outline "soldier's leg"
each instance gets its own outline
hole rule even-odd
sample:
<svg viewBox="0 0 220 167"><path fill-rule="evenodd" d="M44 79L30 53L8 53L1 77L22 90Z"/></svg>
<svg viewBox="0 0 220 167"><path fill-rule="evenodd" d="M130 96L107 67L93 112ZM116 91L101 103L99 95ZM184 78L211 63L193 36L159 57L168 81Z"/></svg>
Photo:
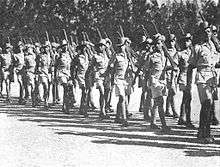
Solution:
<svg viewBox="0 0 220 167"><path fill-rule="evenodd" d="M93 109L97 109L96 108L94 104L94 100L92 95L92 91L94 87L95 86L90 86L88 89L87 102L87 106L91 106Z"/></svg>
<svg viewBox="0 0 220 167"><path fill-rule="evenodd" d="M213 98L213 102L211 106L211 121L212 125L218 125L219 123L218 119L217 118L215 112L216 112L215 108L216 102Z"/></svg>
<svg viewBox="0 0 220 167"><path fill-rule="evenodd" d="M82 92L80 106L79 113L85 116L86 118L88 116L87 111L87 103L86 105L87 99L87 92L88 92L86 88L84 87L86 86L81 86L81 90Z"/></svg>
<svg viewBox="0 0 220 167"><path fill-rule="evenodd" d="M35 83L33 82L32 84L31 82L28 86L27 84L28 87L28 91L30 95L31 93L32 107L35 107L37 105L36 92Z"/></svg>
<svg viewBox="0 0 220 167"><path fill-rule="evenodd" d="M183 91L182 102L181 101L180 112L180 116L178 121L178 125L185 125L186 123L185 119L184 121L184 117L186 114L186 101L187 99L185 91Z"/></svg>
<svg viewBox="0 0 220 167"><path fill-rule="evenodd" d="M99 85L98 89L99 89L100 96L99 100L100 106L100 112L99 117L102 119L109 118L109 116L107 116L105 109L105 103L104 90L104 86L103 85Z"/></svg>
<svg viewBox="0 0 220 167"><path fill-rule="evenodd" d="M3 81L4 80L0 79L0 98L4 97L3 96L2 92L3 90Z"/></svg>
<svg viewBox="0 0 220 167"><path fill-rule="evenodd" d="M192 124L191 119L191 99L192 101L191 95L187 94L186 96L187 96L185 104L186 119L186 127L190 128L194 128L196 127Z"/></svg>
<svg viewBox="0 0 220 167"><path fill-rule="evenodd" d="M144 120L148 121L149 119L150 121L150 117L149 114L152 108L152 98L151 89L149 88L147 88L146 92L145 90L145 94L144 97L145 95L144 102L144 107L143 111L144 115Z"/></svg>
<svg viewBox="0 0 220 167"><path fill-rule="evenodd" d="M172 99L171 93L169 88L168 91L168 95L166 99L166 109L165 116L169 117L173 117L172 116L170 112L171 100L171 97Z"/></svg>
<svg viewBox="0 0 220 167"><path fill-rule="evenodd" d="M56 84L55 81L52 85L52 94L53 100L53 104L56 104L57 91L56 88Z"/></svg>
<svg viewBox="0 0 220 167"><path fill-rule="evenodd" d="M170 99L170 103L172 110L173 114L173 118L178 118L178 115L176 111L175 102L175 93L173 89L170 89L170 97L171 95Z"/></svg>
<svg viewBox="0 0 220 167"><path fill-rule="evenodd" d="M158 107L157 104L155 97L153 100L153 105L151 111L151 120L150 118L151 126L150 124L151 129L160 129L159 126L156 125L156 111Z"/></svg>
<svg viewBox="0 0 220 167"><path fill-rule="evenodd" d="M119 95L119 100L117 106L117 116L121 117L120 118L118 122L119 123L121 123L123 127L124 126L128 126L127 118L125 102L125 96L121 95Z"/></svg>
<svg viewBox="0 0 220 167"><path fill-rule="evenodd" d="M17 77L18 77L19 89L20 87L19 96L19 104L25 104L24 95L24 85L22 80L22 76L18 74Z"/></svg>
<svg viewBox="0 0 220 167"><path fill-rule="evenodd" d="M156 106L158 106L158 111L162 126L166 126L166 124L164 112L164 108L163 107L164 101L162 96L160 96L156 98L155 99L154 101Z"/></svg>
<svg viewBox="0 0 220 167"><path fill-rule="evenodd" d="M211 137L210 133L211 115L212 96L212 88L209 86L205 84L198 84L197 86L199 94L200 101L202 106L201 108L200 117L199 128L197 136L199 138L200 138L205 140L202 142L209 143L210 143L214 141L215 140Z"/></svg>
<svg viewBox="0 0 220 167"><path fill-rule="evenodd" d="M145 93L142 87L142 91L141 98L139 108L139 112L143 112L144 108L144 104L146 96L145 97L146 91Z"/></svg>
<svg viewBox="0 0 220 167"><path fill-rule="evenodd" d="M10 85L11 83L9 79L7 79L5 80L6 88L6 92L7 96L6 100L9 104L11 101L11 100L10 97L11 99L10 92L11 94L10 89Z"/></svg>
<svg viewBox="0 0 220 167"><path fill-rule="evenodd" d="M43 95L44 101L44 106L47 110L49 106L48 105L48 101L49 95L48 97L49 93L48 94L49 90L49 83L46 77L45 79L44 77L44 81L42 82L43 86L43 91L44 91Z"/></svg>

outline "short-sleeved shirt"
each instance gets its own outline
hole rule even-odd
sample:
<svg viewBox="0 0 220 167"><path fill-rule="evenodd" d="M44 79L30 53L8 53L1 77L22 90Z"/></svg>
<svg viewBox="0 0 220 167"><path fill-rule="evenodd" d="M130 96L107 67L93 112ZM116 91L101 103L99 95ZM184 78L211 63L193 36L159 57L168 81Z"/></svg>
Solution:
<svg viewBox="0 0 220 167"><path fill-rule="evenodd" d="M32 53L29 53L25 55L24 60L24 64L25 70L26 72L30 72L35 73L36 61L35 62L36 55Z"/></svg>
<svg viewBox="0 0 220 167"><path fill-rule="evenodd" d="M61 52L58 57L57 60L57 64L56 62L57 66L57 71L58 73L62 73L68 76L69 78L70 76L70 72L71 62L72 60L70 54L67 52Z"/></svg>
<svg viewBox="0 0 220 167"><path fill-rule="evenodd" d="M198 84L208 84L215 85L217 81L215 69L214 67L216 63L217 63L219 59L219 55L215 48L214 44L210 41L209 43L205 43L198 45L195 46L195 54L191 54L191 56L189 60L189 64L190 64L197 68L197 71L195 79L195 83Z"/></svg>
<svg viewBox="0 0 220 167"><path fill-rule="evenodd" d="M38 64L39 62L38 68L39 66L39 71L43 74L48 75L49 71L50 68L52 64L52 60L51 59L50 54L44 53L40 54L39 55L39 60Z"/></svg>
<svg viewBox="0 0 220 167"><path fill-rule="evenodd" d="M124 81L125 77L126 71L128 67L128 58L127 58L125 53L120 53L116 55L115 68L115 79L123 79Z"/></svg>
<svg viewBox="0 0 220 167"><path fill-rule="evenodd" d="M15 62L14 66L17 70L21 70L23 67L25 63L24 54L23 52L15 54L14 53Z"/></svg>
<svg viewBox="0 0 220 167"><path fill-rule="evenodd" d="M93 60L95 73L96 73L96 76L100 76L100 75L104 74L108 66L109 60L109 59L106 54L102 53L96 53L98 54L94 54Z"/></svg>
<svg viewBox="0 0 220 167"><path fill-rule="evenodd" d="M190 58L192 53L193 53L191 49L188 49L178 52L178 60L179 58L178 63L180 72L178 78L178 83L181 84L186 85L187 83L187 72L189 64L189 58Z"/></svg>
<svg viewBox="0 0 220 167"><path fill-rule="evenodd" d="M12 63L12 58L11 54L1 54L0 56L1 68L6 69L8 69Z"/></svg>

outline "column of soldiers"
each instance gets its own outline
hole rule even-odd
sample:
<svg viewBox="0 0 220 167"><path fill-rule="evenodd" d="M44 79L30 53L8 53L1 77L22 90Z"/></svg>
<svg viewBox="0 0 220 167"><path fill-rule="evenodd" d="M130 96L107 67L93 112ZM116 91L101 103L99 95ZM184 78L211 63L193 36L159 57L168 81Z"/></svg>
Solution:
<svg viewBox="0 0 220 167"><path fill-rule="evenodd" d="M11 103L11 82L14 82L14 74L19 84L19 104L24 105L30 101L33 107L38 106L42 100L45 108L49 109L50 107L48 102L50 94L50 89L52 89L52 106L61 103L61 90L63 90L62 112L69 113L75 102L75 88L77 84L82 92L79 109L79 113L87 118L91 108L95 110L92 94L92 88L94 87L99 90L99 104L100 108L99 119L109 119L110 117L108 113L111 112L111 104L112 90L115 90L115 94L118 98L115 121L123 126L129 126L128 120L129 118L128 107L129 101L137 76L140 75L142 91L140 107L139 111L143 112L144 121L150 121L150 127L153 129L160 129L164 132L168 132L172 129L167 125L165 117L169 117L178 118L178 125L182 125L188 128L195 128L191 120L191 109L193 69L196 69L195 82L197 86L199 95L199 99L201 103L200 120L197 137L207 144L215 141L210 132L210 125L217 125L218 121L215 115L215 102L218 98L217 93L218 76L215 68L219 68L219 57L220 46L216 45L217 37L217 30L215 26L210 26L207 22L203 22L199 27L200 37L198 42L194 45L192 44L193 36L189 33L184 34L181 40L182 45L182 50L176 50L177 40L175 35L171 34L166 38L162 35L158 33L151 38L145 36L143 41L139 43L136 54L131 48L131 43L130 39L121 35L113 50L113 42L108 38L102 38L95 44L91 43L88 38L84 38L78 46L69 44L67 40L63 40L61 44L47 41L43 44L23 44L21 41L13 48L10 43L6 43L4 47L0 49L0 94L2 98L3 84L5 82L6 92L6 102ZM177 114L177 109L175 105L176 94L178 88L183 93L180 110L180 115ZM162 127L156 124L156 111L158 111ZM41 99L39 88L42 84L43 88L43 99ZM164 96L167 96L165 103ZM170 107L172 110L172 115L170 112Z"/></svg>

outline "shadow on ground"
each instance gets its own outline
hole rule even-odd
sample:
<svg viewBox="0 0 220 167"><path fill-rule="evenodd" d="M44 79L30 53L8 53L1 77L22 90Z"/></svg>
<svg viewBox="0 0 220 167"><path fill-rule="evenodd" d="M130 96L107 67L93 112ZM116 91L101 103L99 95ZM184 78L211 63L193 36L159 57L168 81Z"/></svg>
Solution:
<svg viewBox="0 0 220 167"><path fill-rule="evenodd" d="M171 119L167 119L167 124L172 127L172 131L166 134L161 132L157 130L152 131L149 126L149 124L138 118L130 119L128 127L122 127L118 124L114 123L114 114L111 114L111 119L105 120L100 120L98 117L98 111L93 111L89 112L89 118L85 118L77 113L78 109L76 108L71 111L71 114L65 114L61 112L61 106L52 106L50 110L46 110L41 106L36 108L32 108L30 104L24 106L16 105L17 99L13 97L12 104L7 104L2 100L0 100L0 113L6 113L10 117L16 117L20 121L36 122L38 126L45 127L49 127L53 129L57 135L62 135L83 136L91 138L93 143L100 144L130 145L142 146L155 147L163 148L180 149L184 151L186 156L198 156L203 157L216 156L220 156L220 132L219 127L213 127L212 132L216 139L215 144L204 144L200 143L196 137L196 129L187 129L183 127L176 124L176 120Z"/></svg>

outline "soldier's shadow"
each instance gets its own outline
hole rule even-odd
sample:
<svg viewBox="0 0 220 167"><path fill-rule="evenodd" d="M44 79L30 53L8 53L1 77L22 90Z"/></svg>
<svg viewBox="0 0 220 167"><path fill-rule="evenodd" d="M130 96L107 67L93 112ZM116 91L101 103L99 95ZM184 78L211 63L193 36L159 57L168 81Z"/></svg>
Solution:
<svg viewBox="0 0 220 167"><path fill-rule="evenodd" d="M4 106L4 110L1 111L8 114L8 116L15 117L20 121L27 121L36 122L39 126L44 127L49 127L53 129L56 134L62 135L85 136L92 138L92 142L98 144L104 144L127 145L133 145L147 147L156 147L165 148L180 149L184 151L186 156L198 156L203 157L216 156L220 156L220 142L219 129L214 129L215 133L214 134L217 139L214 144L201 144L196 137L196 130L192 130L186 129L180 126L177 126L175 121L167 119L168 123L172 127L172 131L168 133L163 133L158 130L154 130L150 129L149 124L140 119L131 119L129 122L130 126L126 127L122 127L118 124L114 123L114 119L102 120L98 120L98 112L90 112L89 118L85 118L79 115L75 109L71 114L65 114L60 111L61 107L54 107L50 110L43 110L43 108L33 108L25 106L9 105L7 111L7 106Z"/></svg>

